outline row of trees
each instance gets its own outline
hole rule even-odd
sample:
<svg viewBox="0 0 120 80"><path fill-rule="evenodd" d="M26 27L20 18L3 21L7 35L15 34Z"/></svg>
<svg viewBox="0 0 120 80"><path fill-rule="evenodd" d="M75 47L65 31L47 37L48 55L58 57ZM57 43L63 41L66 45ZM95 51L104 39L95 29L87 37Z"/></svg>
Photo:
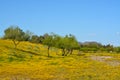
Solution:
<svg viewBox="0 0 120 80"><path fill-rule="evenodd" d="M49 34L47 33L43 35L37 36L39 35L34 35L29 31L24 32L24 31L17 26L11 26L4 31L5 34L3 38L6 39L11 39L13 42L15 46L16 49L17 47L17 45L22 41L31 41L29 42L40 44L47 45L48 52L48 56L50 56L50 55L49 51L51 47L55 47L61 49L62 49L62 56L67 56L68 54L72 54L73 50L79 50L85 52L96 52L100 51L115 52L120 52L120 47L114 47L111 45L110 44L106 45L102 45L101 43L95 42L88 42L82 43L78 42L74 35L70 34L65 36L61 36L53 33Z"/></svg>
<svg viewBox="0 0 120 80"><path fill-rule="evenodd" d="M42 36L33 35L30 41L30 42L39 43L44 44L42 45L47 45L48 46L47 50L48 48L48 57L49 55L49 50L51 47L55 47L61 49L62 49L62 56L67 56L67 54L72 54L72 53L74 49L78 49L79 48L79 44L75 37L75 36L70 34L63 37L53 33L49 34L45 33L47 34L45 34Z"/></svg>
<svg viewBox="0 0 120 80"><path fill-rule="evenodd" d="M46 34L40 36L36 35L31 35L33 34L29 31L25 32L17 26L11 26L4 31L5 34L3 38L6 39L11 39L13 42L15 46L15 50L16 49L18 44L22 41L29 41L35 43L46 45L47 45L48 49L47 47L48 51L48 56L50 56L49 51L51 47L54 47L62 49L63 54L61 55L64 56L68 56L66 55L70 53L71 55L74 49L78 49L79 48L79 44L74 35L67 35L63 37L53 33L49 34L46 33Z"/></svg>

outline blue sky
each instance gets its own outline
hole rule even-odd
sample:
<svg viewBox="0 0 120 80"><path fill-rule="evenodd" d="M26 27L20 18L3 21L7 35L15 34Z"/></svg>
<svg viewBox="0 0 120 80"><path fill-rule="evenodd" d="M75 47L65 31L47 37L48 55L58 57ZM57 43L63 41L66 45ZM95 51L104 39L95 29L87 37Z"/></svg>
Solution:
<svg viewBox="0 0 120 80"><path fill-rule="evenodd" d="M103 44L112 44L116 46L120 46L120 0L0 0L0 35L1 37L4 33L4 30L11 25L18 25L21 29L25 30L23 31L29 30L35 34L40 35L47 33L53 32L60 35L65 35L70 33L75 35L77 39L81 42L90 41L95 41L99 42Z"/></svg>

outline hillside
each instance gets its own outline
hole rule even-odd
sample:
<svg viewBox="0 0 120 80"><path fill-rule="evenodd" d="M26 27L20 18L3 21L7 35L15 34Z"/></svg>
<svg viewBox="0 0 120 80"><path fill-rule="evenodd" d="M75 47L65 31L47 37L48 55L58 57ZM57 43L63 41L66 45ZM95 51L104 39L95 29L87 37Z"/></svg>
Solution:
<svg viewBox="0 0 120 80"><path fill-rule="evenodd" d="M55 48L51 48L50 51L50 57L47 57L47 47L43 45L39 44L35 44L27 42L22 42L18 45L17 49L14 49L14 44L9 40L0 40L0 80L119 80L120 78L120 70L119 72L120 66L120 54L112 53L84 53L84 55L77 55L78 52L76 51L71 55L65 56L61 56L62 53L60 49Z"/></svg>
<svg viewBox="0 0 120 80"><path fill-rule="evenodd" d="M42 58L40 57L45 58L47 58L47 46L44 46L40 44L33 44L29 42L22 42L18 45L17 49L14 49L14 45L12 41L10 40L0 40L0 45L1 59L2 62L2 56L4 59L3 60L7 61L6 60L7 58L9 62L9 58L12 59L12 57L14 62L14 59L19 60L19 59L23 60L27 60L25 61L30 60L32 59L30 58L35 58L31 60ZM61 52L57 49L56 48L52 48L50 51L51 54L52 52L51 57L52 55L56 56L57 55L55 54L59 55L61 54L56 54L59 53Z"/></svg>

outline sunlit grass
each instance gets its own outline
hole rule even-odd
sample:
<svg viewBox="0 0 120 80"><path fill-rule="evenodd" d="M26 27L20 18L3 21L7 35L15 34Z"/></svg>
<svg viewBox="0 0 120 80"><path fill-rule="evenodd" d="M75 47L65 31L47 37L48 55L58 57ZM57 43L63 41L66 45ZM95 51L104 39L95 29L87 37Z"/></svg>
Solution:
<svg viewBox="0 0 120 80"><path fill-rule="evenodd" d="M61 56L61 50L53 48L50 51L50 53L51 57L47 57L47 51L46 46L44 46L40 44L34 44L27 42L21 42L16 51L14 48L14 47L13 43L9 40L0 40L0 80L119 80L120 78L120 73L119 68L120 70L120 65L114 66L110 65L105 62L101 62L94 60L91 59L91 56L110 56L114 57L110 59L110 61L115 60L120 61L120 54L113 53L82 53L85 55L77 55L77 51L74 51L73 55L69 55L64 57ZM107 60L109 60L108 58Z"/></svg>

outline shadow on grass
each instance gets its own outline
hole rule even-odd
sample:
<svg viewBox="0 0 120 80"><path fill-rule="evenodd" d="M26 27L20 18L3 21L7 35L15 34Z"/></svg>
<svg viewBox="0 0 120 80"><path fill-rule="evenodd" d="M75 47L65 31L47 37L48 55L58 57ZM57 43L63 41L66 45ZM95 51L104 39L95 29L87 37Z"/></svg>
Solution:
<svg viewBox="0 0 120 80"><path fill-rule="evenodd" d="M40 55L36 53L31 51L28 51L20 49L16 49L16 50L28 53L34 55Z"/></svg>
<svg viewBox="0 0 120 80"><path fill-rule="evenodd" d="M34 55L40 55L36 53L31 51L28 51L16 48L15 50L15 48L4 45L5 48L10 49L14 51L20 51L28 53Z"/></svg>

